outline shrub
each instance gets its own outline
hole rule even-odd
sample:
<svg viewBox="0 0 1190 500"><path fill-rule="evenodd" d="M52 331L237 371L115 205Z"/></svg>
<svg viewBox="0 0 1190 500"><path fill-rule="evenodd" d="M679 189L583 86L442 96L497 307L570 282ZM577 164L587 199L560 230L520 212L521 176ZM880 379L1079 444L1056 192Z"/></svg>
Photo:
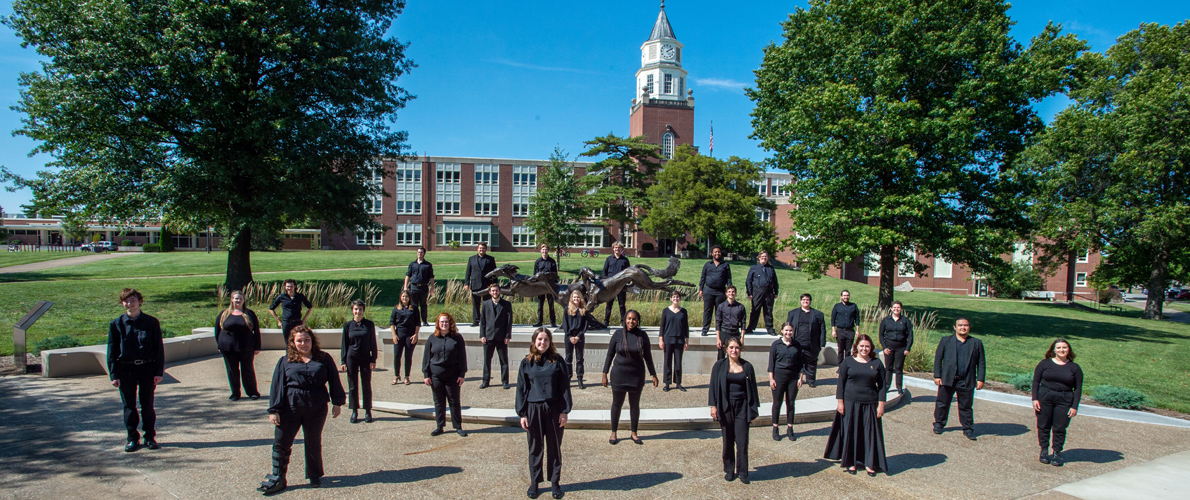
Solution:
<svg viewBox="0 0 1190 500"><path fill-rule="evenodd" d="M1091 393L1092 398L1108 407L1137 410L1142 409L1150 403L1148 398L1145 394L1135 390L1107 385L1101 385L1092 388Z"/></svg>
<svg viewBox="0 0 1190 500"><path fill-rule="evenodd" d="M45 338L35 342L34 347L34 354L38 354L43 350L48 350L75 347L79 347L83 344L69 334L64 334L54 337Z"/></svg>
<svg viewBox="0 0 1190 500"><path fill-rule="evenodd" d="M135 245L134 241L130 239L125 239L121 241L120 246L126 246L130 247Z"/></svg>
<svg viewBox="0 0 1190 500"><path fill-rule="evenodd" d="M161 252L162 248L161 244L157 243L147 243L142 247L143 252Z"/></svg>
<svg viewBox="0 0 1190 500"><path fill-rule="evenodd" d="M1018 390L1028 393L1031 392L1031 388L1033 376L1031 374L1023 373L1016 374L1009 377L1007 383L1011 385Z"/></svg>
<svg viewBox="0 0 1190 500"><path fill-rule="evenodd" d="M1024 291L1044 290L1045 281L1040 272L1027 262L1014 262L1010 267L993 272L988 277L988 281L996 297L1003 298L1021 298Z"/></svg>
<svg viewBox="0 0 1190 500"><path fill-rule="evenodd" d="M1098 301L1100 304L1121 303L1124 301L1123 297L1119 289L1113 286L1098 291Z"/></svg>
<svg viewBox="0 0 1190 500"><path fill-rule="evenodd" d="M168 227L163 227L160 236L158 244L160 246L158 251L165 252L170 252L174 250L173 234Z"/></svg>
<svg viewBox="0 0 1190 500"><path fill-rule="evenodd" d="M18 245L22 244L21 240L19 239L14 238L10 240L9 239L9 244L12 245Z"/></svg>

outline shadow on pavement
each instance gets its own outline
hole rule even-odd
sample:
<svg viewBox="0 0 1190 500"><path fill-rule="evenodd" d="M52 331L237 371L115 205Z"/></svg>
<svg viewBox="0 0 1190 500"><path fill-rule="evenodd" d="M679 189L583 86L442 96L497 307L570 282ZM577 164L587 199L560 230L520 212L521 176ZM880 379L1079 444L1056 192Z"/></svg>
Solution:
<svg viewBox="0 0 1190 500"><path fill-rule="evenodd" d="M643 436L642 439L647 438L648 440L661 439L675 439L679 440L696 439L716 439L720 438L720 431L705 429L700 430L678 430L668 431L650 435Z"/></svg>
<svg viewBox="0 0 1190 500"><path fill-rule="evenodd" d="M380 483L392 484L409 483L435 479L448 475L461 473L464 469L453 466L423 466L409 469L370 472L356 476L348 476L328 478L334 487L348 487Z"/></svg>
<svg viewBox="0 0 1190 500"><path fill-rule="evenodd" d="M1067 463L1086 462L1099 464L1108 463L1119 461L1124 459L1123 454L1117 451L1096 449L1070 449L1062 452L1063 459Z"/></svg>
<svg viewBox="0 0 1190 500"><path fill-rule="evenodd" d="M274 441L273 439L250 439L248 440L228 441L206 442L173 442L163 441L160 443L163 448L174 448L197 449L228 447L244 447L267 446L271 447ZM299 438L295 443L300 442Z"/></svg>
<svg viewBox="0 0 1190 500"><path fill-rule="evenodd" d="M886 458L890 466L895 472L887 472L891 476L896 475L902 472L914 469L923 469L936 466L945 463L948 458L946 455L938 453L928 453L922 454L908 453L891 456Z"/></svg>
<svg viewBox="0 0 1190 500"><path fill-rule="evenodd" d="M1030 432L1030 429L1024 425L1012 423L977 423L973 426L976 436L988 435L1003 436L1018 436Z"/></svg>
<svg viewBox="0 0 1190 500"><path fill-rule="evenodd" d="M824 459L818 459L813 462L791 462L779 464L774 464L757 467L749 476L750 480L760 481L777 480L796 477L807 477L832 467L833 463Z"/></svg>
<svg viewBox="0 0 1190 500"><path fill-rule="evenodd" d="M586 490L609 491L628 491L638 489L647 489L671 481L683 478L682 474L674 472L654 472L652 473L643 473L572 484L564 486L566 491L581 491Z"/></svg>

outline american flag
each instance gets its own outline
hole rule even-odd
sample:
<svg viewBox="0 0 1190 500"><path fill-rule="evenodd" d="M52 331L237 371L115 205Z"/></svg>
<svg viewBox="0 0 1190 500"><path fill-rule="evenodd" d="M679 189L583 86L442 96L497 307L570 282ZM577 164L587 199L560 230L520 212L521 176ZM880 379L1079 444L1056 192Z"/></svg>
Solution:
<svg viewBox="0 0 1190 500"><path fill-rule="evenodd" d="M709 149L709 155L713 156L713 119L711 122L710 130Z"/></svg>

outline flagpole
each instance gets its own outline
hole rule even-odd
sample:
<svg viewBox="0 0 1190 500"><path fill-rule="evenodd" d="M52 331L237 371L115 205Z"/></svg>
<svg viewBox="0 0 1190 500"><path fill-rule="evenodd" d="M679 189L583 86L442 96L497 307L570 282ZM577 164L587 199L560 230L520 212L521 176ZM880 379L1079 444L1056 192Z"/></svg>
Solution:
<svg viewBox="0 0 1190 500"><path fill-rule="evenodd" d="M710 133L709 148L708 156L713 157L713 120L711 120L710 125Z"/></svg>

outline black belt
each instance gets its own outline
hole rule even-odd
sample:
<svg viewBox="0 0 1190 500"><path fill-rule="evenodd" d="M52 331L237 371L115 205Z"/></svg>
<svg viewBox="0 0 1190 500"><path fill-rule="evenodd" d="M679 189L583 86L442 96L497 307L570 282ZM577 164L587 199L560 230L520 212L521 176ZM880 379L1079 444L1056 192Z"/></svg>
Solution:
<svg viewBox="0 0 1190 500"><path fill-rule="evenodd" d="M129 361L121 360L117 361L121 364L128 365L142 365L152 363L156 360L150 359L139 359L137 360L133 360Z"/></svg>

